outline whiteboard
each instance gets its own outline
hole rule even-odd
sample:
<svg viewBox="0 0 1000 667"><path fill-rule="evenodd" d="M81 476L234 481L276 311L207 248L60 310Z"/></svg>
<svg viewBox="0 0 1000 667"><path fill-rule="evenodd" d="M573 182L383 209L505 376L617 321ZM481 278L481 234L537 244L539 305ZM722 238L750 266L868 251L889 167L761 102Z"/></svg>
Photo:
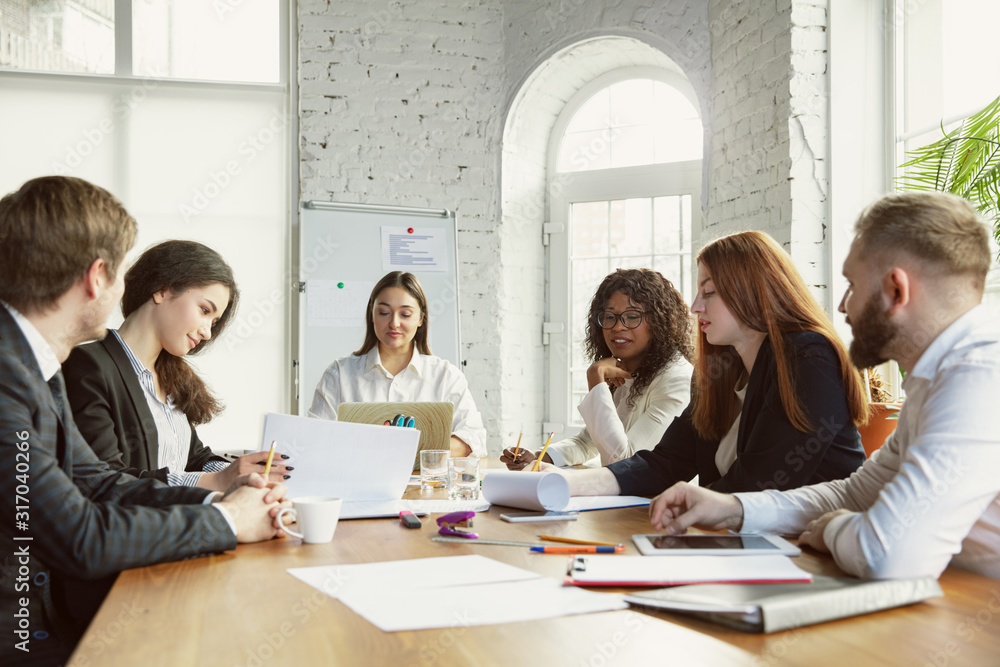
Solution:
<svg viewBox="0 0 1000 667"><path fill-rule="evenodd" d="M299 263L298 343L293 362L296 373L296 402L300 416L308 413L315 389L325 370L334 360L348 355L361 347L365 336L365 312L371 289L390 270L400 270L412 272L421 283L428 301L429 343L432 352L461 368L459 326L457 239L456 216L451 210L315 201L307 201L300 208Z"/></svg>

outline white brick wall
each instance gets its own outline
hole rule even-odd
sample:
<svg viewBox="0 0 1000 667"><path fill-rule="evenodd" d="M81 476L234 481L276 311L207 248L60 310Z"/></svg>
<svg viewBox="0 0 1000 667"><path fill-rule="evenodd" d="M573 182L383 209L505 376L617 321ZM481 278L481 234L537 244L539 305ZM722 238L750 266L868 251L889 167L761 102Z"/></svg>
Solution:
<svg viewBox="0 0 1000 667"><path fill-rule="evenodd" d="M572 93L610 67L661 62L668 55L692 82L701 102L706 129L708 236L750 227L766 229L788 247L815 285L825 276L822 226L826 221L825 0L657 0L372 0L299 0L300 169L301 198L453 208L458 213L463 354L473 394L485 417L493 453L512 441L523 424L527 433L540 431L544 402L545 363L539 337L545 302L545 257L540 241L545 208L544 157L555 116ZM568 47L602 35L632 39L592 43L567 51Z"/></svg>
<svg viewBox="0 0 1000 667"><path fill-rule="evenodd" d="M828 305L827 197L828 193L828 99L827 0L711 0L709 10L714 78L712 86L713 127L707 219L703 242L732 231L755 229L767 231L789 250L805 280L823 305Z"/></svg>

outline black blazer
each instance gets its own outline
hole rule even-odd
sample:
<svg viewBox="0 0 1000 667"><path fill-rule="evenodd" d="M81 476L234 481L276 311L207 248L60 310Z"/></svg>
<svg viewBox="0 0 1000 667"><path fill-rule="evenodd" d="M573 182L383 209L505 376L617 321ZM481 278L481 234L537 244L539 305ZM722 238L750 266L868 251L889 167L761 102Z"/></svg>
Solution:
<svg viewBox="0 0 1000 667"><path fill-rule="evenodd" d="M793 361L793 374L796 390L807 419L814 429L805 433L796 429L787 417L780 399L776 363L771 343L765 338L751 372L742 409L737 442L737 458L725 475L720 476L714 460L720 441L700 438L693 424L691 405L671 423L658 445L608 467L617 479L623 495L655 496L679 481L688 481L697 474L701 485L724 493L790 489L849 476L865 462L865 455L857 429L850 417L838 359L831 342L816 332L791 332L783 335L786 349Z"/></svg>
<svg viewBox="0 0 1000 667"><path fill-rule="evenodd" d="M167 467L158 468L158 433L143 390L124 349L114 336L109 333L106 339L76 347L63 365L69 399L78 428L99 458L112 468L139 477L152 477L167 482ZM190 472L201 471L205 463L211 460L227 461L202 444L193 425L186 470Z"/></svg>
<svg viewBox="0 0 1000 667"><path fill-rule="evenodd" d="M0 628L0 665L45 665L64 661L119 571L234 548L237 541L221 512L202 503L210 491L198 488L165 486L152 479L143 480L112 470L94 454L78 430L68 409L58 406L27 341L6 308L0 305L0 456L5 474L0 475ZM14 613L27 609L31 653L24 653L14 648L19 622ZM55 379L62 385L62 374L57 372Z"/></svg>

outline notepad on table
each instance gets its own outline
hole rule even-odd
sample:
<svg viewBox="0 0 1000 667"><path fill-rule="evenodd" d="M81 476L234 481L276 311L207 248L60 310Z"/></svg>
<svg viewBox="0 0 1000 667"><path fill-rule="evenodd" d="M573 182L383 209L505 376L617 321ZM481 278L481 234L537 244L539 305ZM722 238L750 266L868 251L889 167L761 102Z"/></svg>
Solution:
<svg viewBox="0 0 1000 667"><path fill-rule="evenodd" d="M769 555L729 557L723 556L690 556L650 558L642 556L598 555L585 555L571 559L568 566L566 583L584 586L670 586L700 583L718 583L811 582L812 575L798 568L787 556Z"/></svg>
<svg viewBox="0 0 1000 667"><path fill-rule="evenodd" d="M816 576L812 583L766 584L762 585L726 584L695 585L626 594L625 600L631 604L660 608L698 617L744 631L766 633L903 606L943 595L937 581L931 577L897 580L865 580Z"/></svg>

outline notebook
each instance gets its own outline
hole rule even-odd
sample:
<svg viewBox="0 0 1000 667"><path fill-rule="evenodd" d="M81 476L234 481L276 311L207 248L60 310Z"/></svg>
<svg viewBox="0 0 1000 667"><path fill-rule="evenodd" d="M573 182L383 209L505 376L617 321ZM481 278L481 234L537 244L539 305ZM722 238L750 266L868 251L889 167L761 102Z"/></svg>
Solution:
<svg viewBox="0 0 1000 667"><path fill-rule="evenodd" d="M349 518L351 501L399 500L406 489L420 435L415 429L367 425L271 413L265 416L261 450L269 450L272 440L277 441L276 450L291 457L283 462L294 467L291 478L285 482L291 498L318 495L344 498L343 518Z"/></svg>
<svg viewBox="0 0 1000 667"><path fill-rule="evenodd" d="M817 576L812 583L769 584L765 585L721 584L695 585L628 594L624 599L631 604L659 608L695 616L706 620L749 632L768 633L915 603L943 594L936 580L930 577L898 580L865 580Z"/></svg>
<svg viewBox="0 0 1000 667"><path fill-rule="evenodd" d="M698 583L757 583L770 582L779 583L812 581L812 575L800 569L787 557L778 555L726 556L666 556L654 558L642 556L600 555L570 558L567 570L566 583L583 586L671 586Z"/></svg>
<svg viewBox="0 0 1000 667"><path fill-rule="evenodd" d="M454 405L449 402L410 402L356 403L348 402L338 405L338 420L345 422L380 425L400 414L414 418L415 428L420 434L419 446L414 458L412 470L419 471L419 451L430 449L450 449L450 438L452 433Z"/></svg>

